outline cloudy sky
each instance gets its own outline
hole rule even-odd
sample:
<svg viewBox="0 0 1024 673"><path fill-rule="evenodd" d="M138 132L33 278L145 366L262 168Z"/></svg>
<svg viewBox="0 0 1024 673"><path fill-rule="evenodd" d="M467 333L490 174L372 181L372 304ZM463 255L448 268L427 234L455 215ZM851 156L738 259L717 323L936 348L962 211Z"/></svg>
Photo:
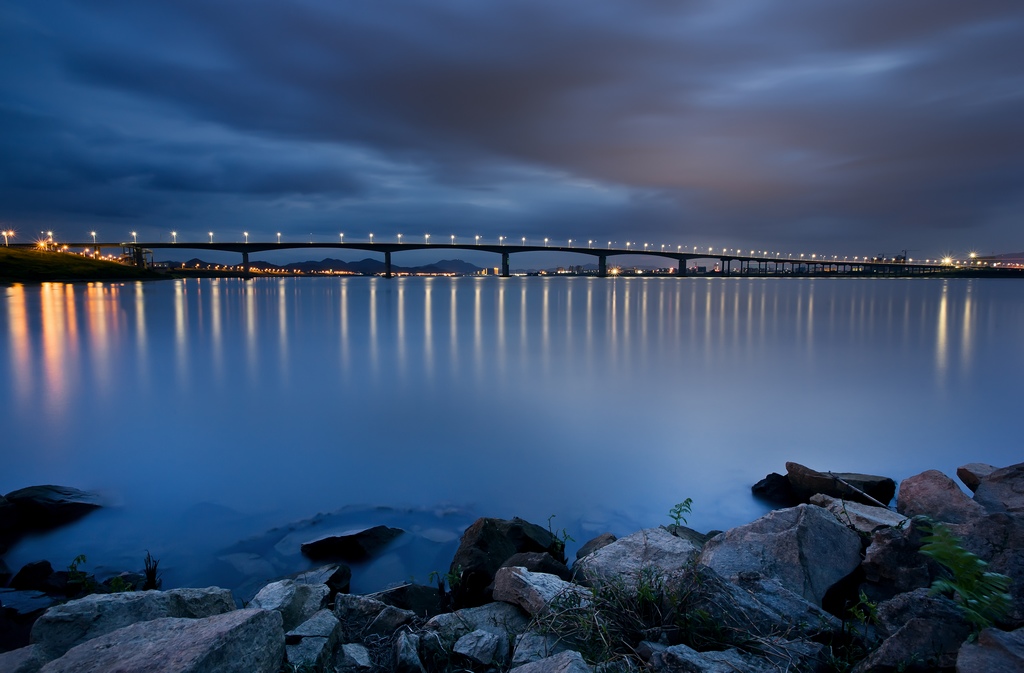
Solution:
<svg viewBox="0 0 1024 673"><path fill-rule="evenodd" d="M712 1L471 0L81 0L6 0L0 7L0 222L27 237L49 228L65 239L83 239L90 229L111 240L137 229L141 240L204 239L211 229L223 240L284 236L330 240L394 236L524 237L834 252L840 254L1010 252L1024 249L1024 3L1013 0L865 2L861 0Z"/></svg>

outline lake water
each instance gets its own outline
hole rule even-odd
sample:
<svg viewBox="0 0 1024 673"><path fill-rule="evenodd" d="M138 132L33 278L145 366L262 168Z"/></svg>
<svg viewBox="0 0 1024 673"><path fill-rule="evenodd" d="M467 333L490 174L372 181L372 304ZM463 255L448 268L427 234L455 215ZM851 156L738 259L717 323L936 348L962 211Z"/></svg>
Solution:
<svg viewBox="0 0 1024 673"><path fill-rule="evenodd" d="M932 467L950 474L963 462L1013 463L1020 461L1020 387L1024 374L1024 286L1011 280L650 278L377 278L349 277L4 286L0 317L0 493L43 482L103 492L112 506L54 533L25 540L6 555L8 566L47 557L59 568L83 552L97 573L138 568L147 549L160 559L166 585L220 583L246 594L263 580L309 566L297 545L321 533L387 522L410 531L382 559L356 568L355 591L446 570L459 534L476 516L523 517L568 532L578 544L607 529L619 534L670 522L667 512L679 500L694 499L690 525L706 531L746 523L767 510L750 496L749 486L790 459L821 469L880 473L900 479Z"/></svg>

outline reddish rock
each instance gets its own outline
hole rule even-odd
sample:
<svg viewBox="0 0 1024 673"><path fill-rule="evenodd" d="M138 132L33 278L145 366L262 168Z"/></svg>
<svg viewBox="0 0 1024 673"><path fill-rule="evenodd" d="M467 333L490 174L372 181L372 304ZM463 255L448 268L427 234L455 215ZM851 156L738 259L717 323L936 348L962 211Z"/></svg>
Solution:
<svg viewBox="0 0 1024 673"><path fill-rule="evenodd" d="M929 470L908 478L901 482L897 503L897 510L902 514L909 517L924 515L938 521L949 523L965 523L985 515L985 509L969 497L947 476L936 470Z"/></svg>

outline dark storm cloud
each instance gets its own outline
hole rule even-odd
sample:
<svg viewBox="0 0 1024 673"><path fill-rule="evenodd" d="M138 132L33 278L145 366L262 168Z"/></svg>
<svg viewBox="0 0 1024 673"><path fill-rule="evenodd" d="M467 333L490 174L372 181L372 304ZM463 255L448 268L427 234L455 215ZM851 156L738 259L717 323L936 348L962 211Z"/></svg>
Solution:
<svg viewBox="0 0 1024 673"><path fill-rule="evenodd" d="M195 206L230 217L233 203L246 214L277 196L300 230L347 212L370 226L406 222L515 227L529 235L559 226L571 235L627 236L622 230L673 241L700 236L753 244L783 242L949 245L1024 246L1014 215L1024 203L1024 135L1017 130L1024 113L1024 11L1007 2L788 3L392 2L360 3L181 0L173 3L40 3L8 28L29 65L21 74L6 74L5 114L26 130L4 139L3 190L25 209L31 188L75 207L117 198L160 224L170 201L196 194Z"/></svg>

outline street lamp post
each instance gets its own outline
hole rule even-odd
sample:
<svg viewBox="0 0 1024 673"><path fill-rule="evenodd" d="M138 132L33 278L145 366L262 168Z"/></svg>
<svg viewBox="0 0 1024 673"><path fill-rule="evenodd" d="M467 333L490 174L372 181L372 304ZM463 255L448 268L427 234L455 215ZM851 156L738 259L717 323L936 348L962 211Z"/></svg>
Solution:
<svg viewBox="0 0 1024 673"><path fill-rule="evenodd" d="M171 233L172 237L172 243L176 244L176 239L177 233L176 231L172 231Z"/></svg>
<svg viewBox="0 0 1024 673"><path fill-rule="evenodd" d="M398 242L400 245L402 242L402 236L403 236L400 232L397 236Z"/></svg>
<svg viewBox="0 0 1024 673"><path fill-rule="evenodd" d="M91 233L92 241L95 246L96 243L96 233L97 232L93 231L89 233Z"/></svg>
<svg viewBox="0 0 1024 673"><path fill-rule="evenodd" d="M454 247L455 241L455 235L451 235L450 237L451 241L451 245L453 245Z"/></svg>
<svg viewBox="0 0 1024 673"><path fill-rule="evenodd" d="M340 241L339 241L342 245L344 242L344 233L339 233L339 237Z"/></svg>
<svg viewBox="0 0 1024 673"><path fill-rule="evenodd" d="M132 230L131 234L133 238L133 243L137 243L137 232L133 231Z"/></svg>
<svg viewBox="0 0 1024 673"><path fill-rule="evenodd" d="M281 233L279 232L276 233L277 239L277 243L280 244L281 242Z"/></svg>
<svg viewBox="0 0 1024 673"><path fill-rule="evenodd" d="M544 239L544 243L545 247L548 247L548 244L549 240L546 236Z"/></svg>
<svg viewBox="0 0 1024 673"><path fill-rule="evenodd" d="M243 231L244 241L247 245L248 241L248 235L249 235L247 231L245 231L244 233Z"/></svg>
<svg viewBox="0 0 1024 673"><path fill-rule="evenodd" d="M430 234L428 233L426 234L425 235L425 244L429 244L429 242Z"/></svg>
<svg viewBox="0 0 1024 673"><path fill-rule="evenodd" d="M373 242L373 237L374 237L373 233L369 233L369 241L371 245Z"/></svg>
<svg viewBox="0 0 1024 673"><path fill-rule="evenodd" d="M478 245L479 245L480 237L480 235L476 235L475 238L475 244Z"/></svg>
<svg viewBox="0 0 1024 673"><path fill-rule="evenodd" d="M504 236L499 236L499 245L503 245L503 242L506 237Z"/></svg>
<svg viewBox="0 0 1024 673"><path fill-rule="evenodd" d="M525 235L521 240L522 241L522 245L525 246L526 239Z"/></svg>
<svg viewBox="0 0 1024 673"><path fill-rule="evenodd" d="M213 237L214 235L212 231L208 233L211 245L213 242Z"/></svg>
<svg viewBox="0 0 1024 673"><path fill-rule="evenodd" d="M9 247L9 240L8 240L10 236L13 236L13 231L9 230L5 230L2 232L5 240L5 247Z"/></svg>

